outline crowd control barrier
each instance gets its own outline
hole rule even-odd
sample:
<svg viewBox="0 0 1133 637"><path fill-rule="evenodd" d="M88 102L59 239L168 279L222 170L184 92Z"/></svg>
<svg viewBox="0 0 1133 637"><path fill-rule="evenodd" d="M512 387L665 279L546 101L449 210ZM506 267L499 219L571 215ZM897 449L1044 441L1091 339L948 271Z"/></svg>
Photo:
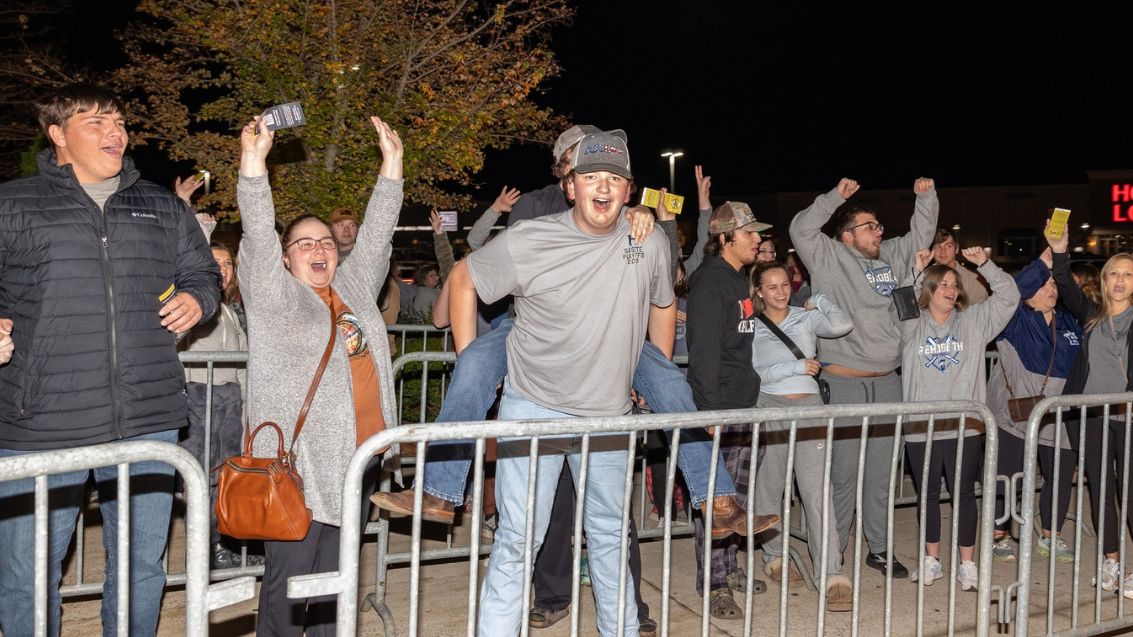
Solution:
<svg viewBox="0 0 1133 637"><path fill-rule="evenodd" d="M984 406L969 401L859 405L839 405L786 409L758 409L661 415L404 426L379 433L360 446L348 467L343 492L344 511L338 571L291 578L287 593L294 598L327 595L338 596L338 635L351 636L357 632L360 524L361 474L376 450L392 444L415 443L418 458L424 457L427 442L458 440L475 440L472 529L478 528L483 491L482 469L485 438L530 438L531 460L534 464L539 437L573 435L581 438L584 456L593 437L604 434L754 423L753 453L759 444L759 424L776 421L790 421L792 433L798 430L800 420L821 419L828 439L848 429L834 426L834 418L861 419L849 431L865 438L878 426L870 420L896 417L895 431L899 434L907 415L959 412L982 419L988 425L984 449L983 498L978 525L978 544L990 545L994 523L997 434L993 417ZM893 625L893 577L885 577L883 608L862 608L862 551L846 553L855 589L850 634L926 634L925 587L920 583L914 624L909 626L907 613L902 613L902 626ZM957 583L949 577L947 633L970 632L982 637L991 629L991 552L983 550L979 557L980 572L976 596L963 604L969 615L957 623ZM411 521L409 604L405 635L422 634L419 595L421 588L421 517L417 514ZM468 557L466 632L473 635L476 627L481 549L478 533L472 533ZM662 635L669 635L672 539L668 525L664 530L660 626ZM892 555L894 532L894 485L899 479L899 449L894 446L889 467L888 547ZM753 634L751 575L754 571L753 539L748 536L744 635ZM580 517L583 495L580 491L575 517L573 602L579 600ZM785 581L780 592L777 633L790 634ZM858 460L857 503L861 508L866 447L862 445ZM673 435L667 493L671 494L679 435ZM708 599L702 600L700 634L710 635ZM940 557L950 565L948 573L956 573L957 547L954 539L947 554ZM581 623L578 602L571 605L571 635L578 635ZM532 566L532 539L527 534L523 572L529 576ZM428 467L419 467L414 493L418 513L423 497L421 474ZM634 473L627 471L624 503L629 501ZM619 596L619 627L626 614L624 596ZM855 545L862 546L862 528L854 524ZM528 484L528 511L534 503L535 485ZM519 609L530 607L530 590L526 588ZM759 633L770 630L767 616L760 616ZM833 528L827 511L818 529ZM825 634L823 613L818 613L818 634ZM394 634L391 618L384 616L386 634ZM939 621L930 619L928 629L938 635ZM754 480L738 486L753 494ZM713 440L714 452L720 447L719 426ZM620 586L625 586L626 569L622 560ZM628 525L628 505L622 518L623 531ZM666 501L666 519L671 519L671 504ZM918 557L923 562L923 529ZM709 475L715 476L716 453ZM584 476L588 466L584 459L580 473ZM952 522L952 538L956 537L956 521ZM710 494L715 490L714 478L709 485ZM627 550L623 532L622 556ZM529 631L524 620L521 635ZM705 547L706 564L710 547Z"/></svg>
<svg viewBox="0 0 1133 637"><path fill-rule="evenodd" d="M172 465L185 484L187 569L184 583L186 596L186 634L194 636L207 635L209 611L250 599L254 592L254 578L242 577L215 584L208 583L209 503L208 486L204 473L195 458L175 445L156 442L134 441L113 443L24 455L0 459L0 481L35 478L35 634L39 637L47 634L48 502L48 476L106 466L117 466L118 535L117 542L118 613L117 622L119 636L128 636L130 588L129 582L130 500L129 464L137 462L158 461Z"/></svg>
<svg viewBox="0 0 1133 637"><path fill-rule="evenodd" d="M1020 507L1014 515L1020 526L1017 581L998 593L1009 603L1012 588L1016 593L1014 632L1017 636L1033 634L1031 623L1036 616L1045 615L1041 634L1076 635L1117 634L1133 627L1133 602L1127 602L1119 585L1116 595L1090 583L1100 580L1106 516L1100 516L1096 533L1089 520L1086 497L1087 489L1099 489L1098 500L1105 503L1110 484L1087 484L1081 451L1089 444L1100 445L1103 458L1112 458L1102 465L1116 471L1118 508L1119 564L1122 578L1128 574L1126 520L1130 509L1129 488L1130 435L1114 436L1113 431L1129 432L1133 393L1052 396L1035 405L1028 422ZM1067 440L1079 451L1077 479L1074 485L1076 496L1071 503L1069 521L1073 523L1073 563L1059 567L1052 551L1047 559L1035 556L1034 544L1037 536L1035 503L1041 478L1037 458L1041 424L1054 422L1055 448ZM1075 467L1060 466L1056 455L1053 475L1046 478L1054 481L1053 501L1058 502L1057 488L1059 476ZM1007 603L1000 603L1002 625L1012 617ZM1081 425L1102 418L1112 426ZM1007 493L1014 493L1018 476L1014 476ZM1079 431L1077 438L1070 436L1067 425ZM1046 580L1045 595L1039 596L1043 576ZM1086 612L1092 606L1092 618Z"/></svg>

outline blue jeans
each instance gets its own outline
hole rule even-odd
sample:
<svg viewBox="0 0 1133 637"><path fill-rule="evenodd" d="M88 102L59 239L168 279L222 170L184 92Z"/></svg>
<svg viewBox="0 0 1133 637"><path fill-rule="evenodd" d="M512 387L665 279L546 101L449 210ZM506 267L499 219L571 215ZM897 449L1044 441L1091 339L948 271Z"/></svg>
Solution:
<svg viewBox="0 0 1133 637"><path fill-rule="evenodd" d="M141 462L130 465L131 484L130 511L130 636L155 635L166 578L161 559L167 543L174 483L174 467L161 462ZM34 633L34 478L0 483L0 627L6 637L22 637ZM60 595L61 565L75 530L75 524L90 471L78 471L49 476L48 603L48 635L58 635L60 628ZM103 523L103 541L107 555L101 615L104 635L117 635L117 527L118 523L117 488L117 466L94 468ZM125 439L177 443L177 430L169 430ZM25 455L33 452L0 449L0 458Z"/></svg>
<svg viewBox="0 0 1133 637"><path fill-rule="evenodd" d="M499 440L496 467L496 500L499 522L481 592L478 627L480 636L519 635L521 622L527 620L527 611L518 602L528 584L523 578L530 442L526 439ZM624 501L628 439L624 434L591 438L583 521L587 542L587 551L600 635L609 636L617 635L618 575L621 569L620 558L622 512L629 503ZM537 554L548 526L556 489L564 461L568 462L577 482L581 465L580 438L541 439L536 471L532 556ZM571 416L537 405L506 388L500 409L500 419L507 420L559 418ZM625 568L625 637L637 637L639 628L633 581L627 564Z"/></svg>
<svg viewBox="0 0 1133 637"><path fill-rule="evenodd" d="M460 354L446 395L436 422L457 422L483 420L495 399L496 388L507 372L506 341L514 322L508 318L496 329L476 339ZM645 341L633 380L633 389L645 396L655 413L697 412L690 387L678 366L664 356L654 344ZM457 504L463 504L466 482L472 458L473 446L467 441L429 444L424 473L424 492ZM678 463L690 491L693 505L701 504L707 497L712 441L705 431L699 428L690 428L682 431L678 454ZM735 486L722 461L717 464L715 496L735 496Z"/></svg>

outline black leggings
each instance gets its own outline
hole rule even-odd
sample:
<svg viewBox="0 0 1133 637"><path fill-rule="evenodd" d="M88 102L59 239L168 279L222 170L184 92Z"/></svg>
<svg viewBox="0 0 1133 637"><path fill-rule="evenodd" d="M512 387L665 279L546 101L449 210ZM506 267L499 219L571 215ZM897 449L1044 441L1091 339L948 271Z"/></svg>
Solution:
<svg viewBox="0 0 1133 637"><path fill-rule="evenodd" d="M940 494L941 476L945 478L952 500L954 511L958 511L959 520L958 531L958 546L965 547L974 546L977 526L977 509L974 486L978 474L982 453L983 442L982 435L964 437L963 458L959 479L954 473L958 446L956 439L934 440L926 485L921 485L927 442L905 442L906 454L918 496L925 488L927 497L925 504L926 510L925 543L936 543L940 541ZM922 500L918 497L918 506Z"/></svg>
<svg viewBox="0 0 1133 637"><path fill-rule="evenodd" d="M1069 507L1074 469L1077 463L1077 453L1071 449L1063 449L1059 450L1058 503L1057 517L1052 519L1052 500L1055 483L1054 468L1055 451L1053 447L1039 444L1038 449L1038 462L1045 481L1040 492L1040 512L1043 529L1048 532L1060 533ZM1000 429L998 440L998 475L1009 477L1023 471L1025 445L1024 440ZM1002 518L1005 508L1004 493L1007 487L1000 484L997 489L996 518ZM1008 531L1012 522L1008 519L996 525L997 531Z"/></svg>
<svg viewBox="0 0 1133 637"><path fill-rule="evenodd" d="M1105 484L1106 496L1104 515L1103 552L1116 553L1119 549L1121 533L1118 520L1121 502L1118 498L1129 491L1122 482L1125 438L1124 422L1110 421L1107 428L1102 426L1101 418L1087 418L1085 449L1078 449L1080 433L1080 419L1076 417L1065 421L1072 445L1078 450L1085 476L1089 483L1090 508L1095 531L1098 527L1098 514L1101 484ZM1107 458L1103 465L1102 452L1102 442L1103 432L1108 432ZM1127 525L1133 534L1133 502L1129 502Z"/></svg>

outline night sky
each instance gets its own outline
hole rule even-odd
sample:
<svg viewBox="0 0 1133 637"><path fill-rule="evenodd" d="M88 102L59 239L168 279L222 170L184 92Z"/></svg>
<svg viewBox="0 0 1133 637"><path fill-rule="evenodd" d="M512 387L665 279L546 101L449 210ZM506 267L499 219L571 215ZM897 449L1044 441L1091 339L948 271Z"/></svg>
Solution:
<svg viewBox="0 0 1133 637"><path fill-rule="evenodd" d="M933 176L941 186L1083 182L1086 169L1133 168L1133 3L1066 3L1026 13L1008 8L959 9L946 4L892 3L885 8L821 11L809 3L701 2L585 2L579 6L573 26L557 30L553 44L564 70L539 100L583 123L627 129L638 184L657 187L668 184L667 161L658 156L666 147L679 147L687 154L677 162L677 192L694 194L693 164L702 163L713 178L713 194L830 189L842 175L856 178L866 187L905 187L919 175ZM484 174L485 184L517 183L524 189L548 183L548 150L494 154Z"/></svg>
<svg viewBox="0 0 1133 637"><path fill-rule="evenodd" d="M941 186L1083 182L1086 170L1133 168L1133 2L1079 2L1021 12L1009 7L958 8L950 4L897 3L881 8L844 7L825 11L798 3L734 2L650 2L580 1L573 24L555 29L552 44L564 69L535 99L580 122L627 130L638 184L658 187L668 184L667 162L658 155L669 147L682 148L686 155L677 162L677 192L694 194L692 166L700 162L713 177L714 195L829 189L842 175L856 178L866 187L905 187L921 174L934 177ZM478 195L490 202L504 182L527 190L549 183L550 151L541 146L490 153ZM76 3L70 44L74 50L101 55L103 65L115 63L113 30L130 16L134 2ZM147 175L159 180L174 170L148 163Z"/></svg>

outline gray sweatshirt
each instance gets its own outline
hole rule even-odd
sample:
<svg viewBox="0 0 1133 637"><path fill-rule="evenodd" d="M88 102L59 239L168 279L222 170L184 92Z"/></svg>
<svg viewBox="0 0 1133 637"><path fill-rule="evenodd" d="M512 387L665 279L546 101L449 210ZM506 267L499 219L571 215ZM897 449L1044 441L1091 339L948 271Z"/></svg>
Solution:
<svg viewBox="0 0 1133 637"><path fill-rule="evenodd" d="M993 295L986 301L972 305L961 311L953 310L943 324L936 323L927 309L922 309L919 318L900 322L903 399L908 402L922 401L971 400L985 404L987 382L984 352L987 344L1001 332L1010 320L1020 300L1019 292L1012 277L988 259L978 270L990 284ZM921 442L926 441L927 416L910 416L904 429L906 441ZM956 438L955 428L935 428L933 439ZM937 414L937 419L957 419L958 413ZM965 436L980 435L982 431L968 426ZM919 298L922 277L918 276L915 288ZM912 284L912 273L902 279L903 284ZM971 419L978 414L965 414Z"/></svg>
<svg viewBox="0 0 1133 637"><path fill-rule="evenodd" d="M810 273L812 292L825 294L854 321L854 329L843 338L819 340L818 355L820 361L873 372L891 371L899 366L899 340L896 311L891 295L901 276L910 272L916 251L927 248L931 244L936 228L939 206L935 189L917 195L909 234L881 241L879 260L868 259L856 249L822 233L822 226L829 220L835 209L845 201L835 189L816 198L812 205L795 216L790 225L790 235L795 249Z"/></svg>
<svg viewBox="0 0 1133 637"><path fill-rule="evenodd" d="M331 318L329 307L312 288L295 278L284 268L280 242L274 230L274 208L268 177L239 178L237 192L243 227L238 274L247 314L249 350L247 400L248 420L254 426L272 420L283 429L285 447L290 444L295 421L330 336ZM343 337L338 338L296 446L296 468L304 479L306 502L316 521L337 526L341 525L341 492L347 464L355 451L355 413L349 364ZM377 370L382 396L382 410L387 427L397 425L396 400L385 324L378 309L377 297L388 270L392 237L401 206L403 181L379 177L351 256L336 269L332 287L357 317ZM261 432L253 446L257 457L275 454L276 436Z"/></svg>

